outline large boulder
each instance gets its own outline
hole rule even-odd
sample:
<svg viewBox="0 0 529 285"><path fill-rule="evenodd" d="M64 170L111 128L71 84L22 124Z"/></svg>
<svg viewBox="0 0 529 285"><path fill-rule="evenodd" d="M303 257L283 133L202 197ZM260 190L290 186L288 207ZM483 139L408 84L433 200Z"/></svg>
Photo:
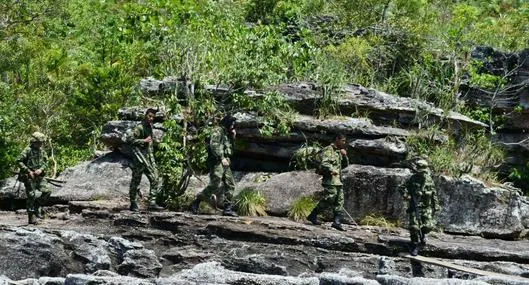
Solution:
<svg viewBox="0 0 529 285"><path fill-rule="evenodd" d="M529 227L529 201L526 196L522 195L520 189L495 186L496 187L488 187L482 182L467 176L458 179L449 177L441 176L438 180L437 184L443 206L443 209L439 215L439 222L442 226L445 232L460 234L480 235L489 237L516 238Z"/></svg>
<svg viewBox="0 0 529 285"><path fill-rule="evenodd" d="M55 235L51 235L37 229L27 228L13 228L0 231L0 262L0 272L4 275L12 279L17 280L24 278L37 278L43 276L65 276L70 272L83 272L82 264L72 259L69 254L65 249L65 242L59 237Z"/></svg>
<svg viewBox="0 0 529 285"><path fill-rule="evenodd" d="M468 177L456 178L442 176L436 178L442 210L437 214L439 226L445 231L459 234L506 238L510 239L518 237L529 228L529 199L519 193L519 189L508 187L488 187L479 181ZM412 174L408 169L394 168L384 168L361 165L351 165L343 170L343 176L345 200L344 208L357 222L368 215L384 217L390 220L406 223L407 219L406 211L406 205L396 188ZM278 174L249 174L243 175L237 186L238 191L249 188L260 191L266 198L268 202L268 211L274 215L283 215L288 212L293 202L300 197L310 195L322 190L320 177L312 171L295 171Z"/></svg>
<svg viewBox="0 0 529 285"><path fill-rule="evenodd" d="M289 134L273 136L266 136L261 133L259 128L264 124L259 118L251 114L236 113L237 135L236 150L233 168L242 171L259 171L280 172L289 170L292 154L303 145L310 143L317 143L325 145L332 141L337 133L342 133L346 135L349 142L350 162L381 166L388 166L405 158L407 150L403 139L414 132L394 127L378 126L374 124L367 118L337 117L321 120L310 116L300 115L294 116L292 123L292 128Z"/></svg>
<svg viewBox="0 0 529 285"><path fill-rule="evenodd" d="M84 162L74 167L66 169L58 178L67 182L61 187L53 187L51 199L58 202L64 202L80 200L94 200L120 198L128 199L129 188L132 170L131 172L132 161L118 152L111 152L94 160ZM149 187L149 183L147 178L144 174L140 186L140 191L146 197Z"/></svg>

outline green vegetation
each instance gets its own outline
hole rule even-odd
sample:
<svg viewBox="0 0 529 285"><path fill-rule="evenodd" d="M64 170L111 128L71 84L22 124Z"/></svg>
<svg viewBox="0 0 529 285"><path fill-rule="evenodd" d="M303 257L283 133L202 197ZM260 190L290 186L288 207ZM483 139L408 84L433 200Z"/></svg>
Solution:
<svg viewBox="0 0 529 285"><path fill-rule="evenodd" d="M393 231L400 227L399 222L392 222L387 220L383 215L378 214L374 213L376 214L371 214L366 216L360 221L360 225L371 226L383 227L387 230L389 231Z"/></svg>
<svg viewBox="0 0 529 285"><path fill-rule="evenodd" d="M411 149L410 151L411 155L427 155L431 163L431 167L434 172L457 177L468 173L482 179L487 182L497 182L496 169L497 165L501 162L504 156L503 150L498 146L491 142L488 135L484 131L472 132L462 132L461 136L457 138L447 137L437 128L431 128L427 131L420 131L417 135L411 136L406 140Z"/></svg>
<svg viewBox="0 0 529 285"><path fill-rule="evenodd" d="M295 200L288 213L288 217L293 220L296 221L301 221L306 219L306 218L314 208L316 206L317 202L315 198L310 196L302 196Z"/></svg>
<svg viewBox="0 0 529 285"><path fill-rule="evenodd" d="M120 106L152 105L169 107L170 115L183 112L186 122L198 130L192 134L175 121L165 122L170 135L160 144L157 154L166 190L174 190L189 170L198 171L205 169L206 151L203 141L208 137L212 121L226 111L203 87L209 84L226 86L236 94L230 98L240 110L251 111L264 117L262 133L268 135L289 132L292 112L276 93L267 94L259 104L242 93L246 88L257 89L279 83L308 80L321 84L322 101L318 103L319 117L337 115L336 102L340 95L340 86L347 81L394 94L427 100L446 110L466 110L490 124L492 132L501 125L490 110L482 110L481 114L472 107L462 105L458 97L460 87L469 74L480 74L468 55L473 46L485 45L506 51L518 51L526 47L529 39L529 2L516 0L427 1L415 0L219 0L153 0L149 1L83 0L3 0L0 6L0 179L9 176L17 155L27 143L29 134L38 129L51 138L49 146L53 148L56 160L54 174L89 157L99 147L98 138L104 123L115 118ZM140 79L147 76L162 78L169 75L185 79L195 87L185 92L189 100L184 104L175 96L147 98L136 87ZM443 160L436 162L438 169L448 164L449 150L464 153L467 144L451 139L428 153L444 150ZM494 77L474 76L473 85L499 90L505 85L505 74ZM494 149L476 138L480 150ZM418 150L425 143L415 138ZM492 150L491 159L497 156Z"/></svg>
<svg viewBox="0 0 529 285"><path fill-rule="evenodd" d="M267 203L265 197L258 191L252 190L254 189L244 188L235 198L237 211L239 215L248 216L267 216L266 210L267 208Z"/></svg>

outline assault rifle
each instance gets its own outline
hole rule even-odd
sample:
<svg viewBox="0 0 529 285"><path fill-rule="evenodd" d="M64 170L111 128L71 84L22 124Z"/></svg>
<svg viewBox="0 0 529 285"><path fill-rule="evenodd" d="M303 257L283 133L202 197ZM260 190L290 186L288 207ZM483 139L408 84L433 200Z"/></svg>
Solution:
<svg viewBox="0 0 529 285"><path fill-rule="evenodd" d="M66 181L53 178L49 177L45 177L42 179L44 179L49 183L57 187L62 187L65 182L66 184ZM13 174L18 175L17 181L22 181L26 179L27 178L22 178L25 176L30 176L27 174L23 174L19 172L13 172ZM16 187L16 184L15 185Z"/></svg>

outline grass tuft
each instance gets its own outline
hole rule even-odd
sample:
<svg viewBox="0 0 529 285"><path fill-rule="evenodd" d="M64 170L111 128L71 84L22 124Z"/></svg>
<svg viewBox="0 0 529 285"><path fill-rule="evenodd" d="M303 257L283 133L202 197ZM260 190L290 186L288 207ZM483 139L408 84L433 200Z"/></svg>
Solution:
<svg viewBox="0 0 529 285"><path fill-rule="evenodd" d="M267 208L267 203L265 197L258 191L249 188L245 188L238 194L236 198L236 202L237 210L239 215L248 216L267 216L266 210Z"/></svg>
<svg viewBox="0 0 529 285"><path fill-rule="evenodd" d="M298 198L293 204L288 213L288 217L293 220L296 221L301 221L305 219L310 213L314 208L316 206L317 202L314 197L310 196L305 196Z"/></svg>

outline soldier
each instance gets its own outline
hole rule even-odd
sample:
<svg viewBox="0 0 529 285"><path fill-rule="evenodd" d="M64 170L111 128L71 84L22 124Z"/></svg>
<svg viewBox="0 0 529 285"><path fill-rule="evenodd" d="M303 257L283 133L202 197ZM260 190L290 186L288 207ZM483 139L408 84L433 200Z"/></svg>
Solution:
<svg viewBox="0 0 529 285"><path fill-rule="evenodd" d="M341 178L341 169L348 165L347 153L345 148L346 146L346 137L342 134L336 134L334 143L333 143L323 149L320 154L321 156L321 164L318 171L323 177L322 182L324 189L323 198L306 218L315 225L321 225L321 222L317 219L317 215L324 210L332 207L334 216L332 227L340 231L345 231L341 222L343 215L344 195L343 190L343 186Z"/></svg>
<svg viewBox="0 0 529 285"><path fill-rule="evenodd" d="M18 180L24 183L27 197L26 205L28 216L28 224L37 224L37 218L42 218L43 215L41 207L50 196L51 192L48 188L46 188L43 182L44 177L47 166L47 156L42 146L46 140L46 136L39 132L35 132L31 135L30 144L20 155L17 160L20 169L19 172Z"/></svg>
<svg viewBox="0 0 529 285"><path fill-rule="evenodd" d="M435 228L434 213L439 210L439 203L435 186L430 174L428 163L424 158L417 158L411 168L414 173L407 181L400 185L399 190L404 198L408 203L407 211L409 219L409 228L411 243L411 255L416 256L418 253L418 245L426 245L426 235Z"/></svg>
<svg viewBox="0 0 529 285"><path fill-rule="evenodd" d="M231 163L230 159L233 153L233 141L236 135L234 124L236 120L234 117L227 115L221 120L220 125L213 130L210 140L208 150L208 164L210 180L209 184L201 193L197 194L196 198L192 204L192 212L199 215L199 206L201 201L209 198L213 194L217 192L222 183L224 187L224 206L223 215L228 216L238 216L233 207L233 193L235 188L235 184L232 172L230 168Z"/></svg>
<svg viewBox="0 0 529 285"><path fill-rule="evenodd" d="M150 108L148 108L145 113L144 120L132 130L132 132L127 135L126 140L131 146L133 154L133 160L132 175L129 192L130 200L130 210L135 212L139 211L137 200L142 174L145 173L150 183L149 199L148 210L160 210L165 209L156 203L156 199L160 188L158 172L153 153L153 129L152 124L157 110Z"/></svg>

